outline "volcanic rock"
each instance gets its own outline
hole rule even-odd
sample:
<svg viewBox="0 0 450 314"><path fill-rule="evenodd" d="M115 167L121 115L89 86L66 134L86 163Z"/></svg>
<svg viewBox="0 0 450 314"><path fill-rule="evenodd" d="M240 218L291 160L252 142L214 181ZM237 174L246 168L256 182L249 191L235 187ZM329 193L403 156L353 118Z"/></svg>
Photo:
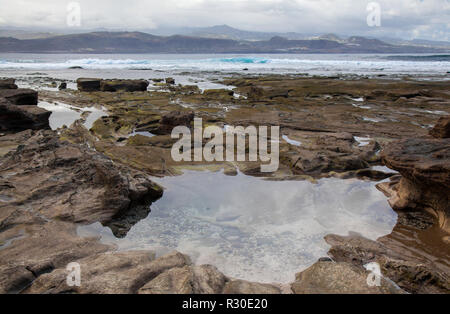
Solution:
<svg viewBox="0 0 450 314"><path fill-rule="evenodd" d="M436 124L430 131L429 134L434 137L437 138L449 138L450 136L450 116L445 116L447 117L441 117Z"/></svg>
<svg viewBox="0 0 450 314"><path fill-rule="evenodd" d="M33 105L22 105L18 106L13 104L9 101L3 98L0 98L0 131L20 131L28 129L49 129L49 117L51 114L51 112Z"/></svg>
<svg viewBox="0 0 450 314"><path fill-rule="evenodd" d="M36 106L38 102L38 92L31 89L0 89L0 98L4 98L8 100L13 104L18 106L25 105Z"/></svg>
<svg viewBox="0 0 450 314"><path fill-rule="evenodd" d="M18 87L15 83L15 79L9 78L7 79L1 79L0 82L0 89L17 89Z"/></svg>

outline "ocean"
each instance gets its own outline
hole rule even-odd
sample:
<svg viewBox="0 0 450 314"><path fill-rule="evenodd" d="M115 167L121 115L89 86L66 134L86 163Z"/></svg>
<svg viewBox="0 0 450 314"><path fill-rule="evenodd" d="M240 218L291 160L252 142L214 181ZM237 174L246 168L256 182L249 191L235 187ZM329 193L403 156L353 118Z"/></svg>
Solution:
<svg viewBox="0 0 450 314"><path fill-rule="evenodd" d="M433 55L426 54L404 55L366 54L256 54L249 55L215 54L26 54L13 53L9 54L0 54L0 76L16 77L26 75L33 71L44 71L49 76L62 79L75 79L81 76L90 76L106 78L142 78L199 73L224 74L237 72L241 73L262 74L272 73L277 74L300 74L326 76L345 75L378 76L395 76L438 77L445 79L449 77L450 65L450 55L441 54ZM79 66L83 69L72 69Z"/></svg>

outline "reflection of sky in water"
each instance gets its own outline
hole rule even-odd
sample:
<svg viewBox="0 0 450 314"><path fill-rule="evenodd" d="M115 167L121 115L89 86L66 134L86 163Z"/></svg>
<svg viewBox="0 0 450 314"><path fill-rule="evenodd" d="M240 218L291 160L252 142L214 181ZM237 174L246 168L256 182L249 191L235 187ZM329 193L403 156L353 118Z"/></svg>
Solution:
<svg viewBox="0 0 450 314"><path fill-rule="evenodd" d="M175 249L189 255L197 264L213 264L226 274L237 278L262 282L291 282L295 273L304 269L326 254L329 247L322 238L328 233L346 234L350 231L358 232L371 239L390 233L396 221L396 215L391 209L382 193L374 187L375 183L355 180L326 179L320 180L318 184L312 184L307 181L269 181L240 174L236 177L226 176L221 173L199 172L187 172L182 176L157 179L166 189L163 198L151 206L152 210L147 219L141 221L132 228L125 239L115 240L121 249L152 249L161 254L171 249ZM110 231L95 225L79 228L80 234L85 235L102 230L104 241L111 240Z"/></svg>
<svg viewBox="0 0 450 314"><path fill-rule="evenodd" d="M38 107L45 109L52 112L49 119L49 123L52 130L55 130L65 125L69 127L72 123L81 118L81 114L86 111L90 112L83 124L89 131L95 121L103 116L107 116L107 113L103 109L99 109L94 107L86 107L80 108L72 106L67 104L61 103L51 103L44 101L39 101Z"/></svg>

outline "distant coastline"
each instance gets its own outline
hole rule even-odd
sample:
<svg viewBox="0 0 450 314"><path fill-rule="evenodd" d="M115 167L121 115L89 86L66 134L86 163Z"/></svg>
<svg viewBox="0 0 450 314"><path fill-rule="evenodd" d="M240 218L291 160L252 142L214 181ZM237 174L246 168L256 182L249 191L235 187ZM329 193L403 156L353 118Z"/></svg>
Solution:
<svg viewBox="0 0 450 314"><path fill-rule="evenodd" d="M346 53L350 54L373 53L385 54L406 53L450 53L450 48L404 45L395 45L376 39L354 36L345 40L319 39L291 40L279 36L275 36L268 40L253 41L187 36L182 35L164 36L157 36L140 32L93 32L87 33L55 36L46 38L28 39L18 39L11 37L0 37L0 53L49 53L98 54L131 53L136 54L140 53L191 54L202 54L207 53L230 54L248 53L257 54L267 53L276 54L309 54L313 53L330 54L339 54Z"/></svg>

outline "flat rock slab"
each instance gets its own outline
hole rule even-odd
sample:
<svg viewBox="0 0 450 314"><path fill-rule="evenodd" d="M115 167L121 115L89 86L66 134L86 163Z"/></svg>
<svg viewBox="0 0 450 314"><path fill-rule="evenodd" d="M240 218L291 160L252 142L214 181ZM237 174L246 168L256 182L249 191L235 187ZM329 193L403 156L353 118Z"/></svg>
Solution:
<svg viewBox="0 0 450 314"><path fill-rule="evenodd" d="M419 183L433 184L450 189L450 139L437 139L411 138L390 143L381 153L381 158L386 166L401 173L402 176Z"/></svg>
<svg viewBox="0 0 450 314"><path fill-rule="evenodd" d="M402 293L401 289L397 288L392 284L384 279L380 278L380 286L370 285L366 282L370 273L348 263L342 262L337 263L331 262L318 262L306 270L296 275L296 281L290 286L295 294L315 294L319 293L332 294L389 294Z"/></svg>
<svg viewBox="0 0 450 314"><path fill-rule="evenodd" d="M86 92L97 91L113 92L122 91L130 92L141 91L146 91L149 84L149 82L145 80L121 80L117 79L109 80L105 80L97 78L77 78L77 84L78 90Z"/></svg>
<svg viewBox="0 0 450 314"><path fill-rule="evenodd" d="M18 87L15 83L15 79L9 78L7 79L1 79L0 82L0 89L17 89Z"/></svg>
<svg viewBox="0 0 450 314"><path fill-rule="evenodd" d="M19 106L15 105L6 99L4 98L0 98L0 131L20 131L28 129L38 130L39 129L50 129L49 123L49 119L51 112L33 105L21 105Z"/></svg>
<svg viewBox="0 0 450 314"><path fill-rule="evenodd" d="M13 104L18 106L23 105L34 105L36 106L38 102L38 92L31 89L0 89L0 98L4 98L8 100Z"/></svg>

